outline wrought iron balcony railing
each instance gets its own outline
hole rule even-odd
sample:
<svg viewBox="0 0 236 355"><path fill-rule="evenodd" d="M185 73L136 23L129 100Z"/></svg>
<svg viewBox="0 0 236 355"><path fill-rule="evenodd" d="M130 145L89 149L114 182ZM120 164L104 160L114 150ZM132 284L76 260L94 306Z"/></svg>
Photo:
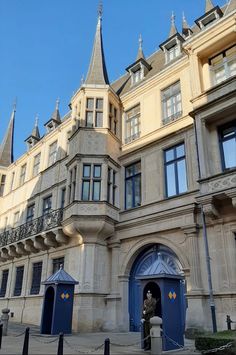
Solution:
<svg viewBox="0 0 236 355"><path fill-rule="evenodd" d="M4 232L0 234L0 248L7 245L38 234L41 232L46 231L61 225L63 214L63 209L59 209L57 210L53 210L48 213L47 214L21 225L20 226Z"/></svg>

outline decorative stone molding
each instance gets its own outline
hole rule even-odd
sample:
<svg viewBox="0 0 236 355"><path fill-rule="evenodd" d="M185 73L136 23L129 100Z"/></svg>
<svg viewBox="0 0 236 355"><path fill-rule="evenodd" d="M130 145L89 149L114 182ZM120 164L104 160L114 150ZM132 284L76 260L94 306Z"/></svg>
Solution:
<svg viewBox="0 0 236 355"><path fill-rule="evenodd" d="M218 211L215 207L213 203L209 203L205 205L203 205L203 211L205 215L213 219L218 218L220 216Z"/></svg>

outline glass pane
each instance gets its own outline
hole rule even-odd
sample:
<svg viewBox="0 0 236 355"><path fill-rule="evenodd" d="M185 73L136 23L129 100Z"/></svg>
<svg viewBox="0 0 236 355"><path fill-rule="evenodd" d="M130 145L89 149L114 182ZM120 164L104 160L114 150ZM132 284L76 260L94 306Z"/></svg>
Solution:
<svg viewBox="0 0 236 355"><path fill-rule="evenodd" d="M83 181L82 188L82 200L89 200L89 194L90 186L90 182L88 181Z"/></svg>
<svg viewBox="0 0 236 355"><path fill-rule="evenodd" d="M100 178L101 176L101 166L99 165L95 165L94 168L94 175L92 175L96 178Z"/></svg>
<svg viewBox="0 0 236 355"><path fill-rule="evenodd" d="M185 156L185 149L184 144L181 145L176 147L176 156L177 158Z"/></svg>
<svg viewBox="0 0 236 355"><path fill-rule="evenodd" d="M96 109L98 109L102 110L103 108L103 99L97 99L96 102Z"/></svg>
<svg viewBox="0 0 236 355"><path fill-rule="evenodd" d="M95 126L98 127L102 127L103 125L103 112L96 112L96 119Z"/></svg>
<svg viewBox="0 0 236 355"><path fill-rule="evenodd" d="M236 74L236 59L234 60L233 60L228 63L229 71L229 76L232 76Z"/></svg>
<svg viewBox="0 0 236 355"><path fill-rule="evenodd" d="M187 186L186 169L186 165L185 160L182 160L177 163L178 179L179 189L179 193L183 193L187 191Z"/></svg>
<svg viewBox="0 0 236 355"><path fill-rule="evenodd" d="M92 98L88 98L87 101L87 107L88 109L92 109L93 111L94 107L94 99Z"/></svg>
<svg viewBox="0 0 236 355"><path fill-rule="evenodd" d="M229 168L236 167L236 138L234 138L227 141L223 142L223 148L224 156L225 168Z"/></svg>
<svg viewBox="0 0 236 355"><path fill-rule="evenodd" d="M101 182L99 181L94 181L93 184L93 200L95 201L99 201L100 199L100 190Z"/></svg>
<svg viewBox="0 0 236 355"><path fill-rule="evenodd" d="M168 162L174 159L174 149L172 148L173 149L166 150L165 153L165 161Z"/></svg>
<svg viewBox="0 0 236 355"><path fill-rule="evenodd" d="M130 167L129 165L126 169L126 177L129 177L133 175L134 173L134 167L132 164Z"/></svg>
<svg viewBox="0 0 236 355"><path fill-rule="evenodd" d="M90 177L91 171L91 166L89 165L84 165L83 168L83 177Z"/></svg>
<svg viewBox="0 0 236 355"><path fill-rule="evenodd" d="M86 126L89 127L93 127L93 112L89 111L87 111L86 114Z"/></svg>
<svg viewBox="0 0 236 355"><path fill-rule="evenodd" d="M176 188L175 173L174 164L169 164L171 165L166 166L166 179L167 195L168 197L176 195Z"/></svg>
<svg viewBox="0 0 236 355"><path fill-rule="evenodd" d="M141 175L137 175L139 176L136 176L134 182L135 186L134 191L135 194L134 199L134 205L135 207L140 205L141 203Z"/></svg>
<svg viewBox="0 0 236 355"><path fill-rule="evenodd" d="M139 162L137 162L134 167L134 169L135 171L134 170L135 174L137 174L141 172L141 161Z"/></svg>
<svg viewBox="0 0 236 355"><path fill-rule="evenodd" d="M130 179L126 181L126 209L131 208L133 207L132 202L132 179Z"/></svg>

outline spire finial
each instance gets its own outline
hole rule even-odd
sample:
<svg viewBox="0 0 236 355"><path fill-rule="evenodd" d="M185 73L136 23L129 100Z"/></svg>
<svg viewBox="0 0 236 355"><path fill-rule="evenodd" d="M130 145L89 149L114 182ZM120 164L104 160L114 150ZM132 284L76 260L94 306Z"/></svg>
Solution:
<svg viewBox="0 0 236 355"><path fill-rule="evenodd" d="M85 84L84 83L84 74L82 74L81 81L81 85Z"/></svg>
<svg viewBox="0 0 236 355"><path fill-rule="evenodd" d="M174 11L172 11L171 20L171 27L169 35L169 37L171 37L177 33L177 30L175 24L175 16Z"/></svg>
<svg viewBox="0 0 236 355"><path fill-rule="evenodd" d="M13 111L16 112L17 102L17 98L16 96L13 102Z"/></svg>
<svg viewBox="0 0 236 355"><path fill-rule="evenodd" d="M171 24L174 25L175 25L175 16L174 11L172 11L171 20Z"/></svg>
<svg viewBox="0 0 236 355"><path fill-rule="evenodd" d="M143 41L141 33L139 36L139 50L142 50L142 47Z"/></svg>
<svg viewBox="0 0 236 355"><path fill-rule="evenodd" d="M56 110L59 110L60 99L58 98L57 97L56 104Z"/></svg>
<svg viewBox="0 0 236 355"><path fill-rule="evenodd" d="M102 0L100 0L98 6L98 17L101 21L103 10L103 5Z"/></svg>
<svg viewBox="0 0 236 355"><path fill-rule="evenodd" d="M40 115L36 114L35 119L35 128L38 127L39 116Z"/></svg>

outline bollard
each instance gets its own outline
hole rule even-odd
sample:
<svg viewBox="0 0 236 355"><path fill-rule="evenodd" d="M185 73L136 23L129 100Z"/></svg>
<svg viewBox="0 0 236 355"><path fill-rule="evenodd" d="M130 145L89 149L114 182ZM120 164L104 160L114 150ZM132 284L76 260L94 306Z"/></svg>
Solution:
<svg viewBox="0 0 236 355"><path fill-rule="evenodd" d="M150 328L151 344L151 355L158 355L162 354L162 338L160 332L161 332L161 328L160 327L162 323L162 319L156 316L150 319L151 329Z"/></svg>
<svg viewBox="0 0 236 355"><path fill-rule="evenodd" d="M64 337L63 333L60 333L59 336L58 346L57 355L63 355L63 345Z"/></svg>
<svg viewBox="0 0 236 355"><path fill-rule="evenodd" d="M24 343L23 346L22 355L28 355L29 345L29 332L30 328L28 326L25 331Z"/></svg>
<svg viewBox="0 0 236 355"><path fill-rule="evenodd" d="M226 318L227 328L229 330L231 330L231 325L232 321L229 314L228 316L227 314Z"/></svg>
<svg viewBox="0 0 236 355"><path fill-rule="evenodd" d="M1 322L0 327L0 348L1 350L2 342L3 328L3 325Z"/></svg>
<svg viewBox="0 0 236 355"><path fill-rule="evenodd" d="M104 342L104 355L110 355L110 339L108 338L106 338Z"/></svg>
<svg viewBox="0 0 236 355"><path fill-rule="evenodd" d="M10 310L11 309L5 308L3 309L2 310L2 314L1 319L3 326L3 335L6 336L7 334L8 329L8 325L9 315Z"/></svg>

